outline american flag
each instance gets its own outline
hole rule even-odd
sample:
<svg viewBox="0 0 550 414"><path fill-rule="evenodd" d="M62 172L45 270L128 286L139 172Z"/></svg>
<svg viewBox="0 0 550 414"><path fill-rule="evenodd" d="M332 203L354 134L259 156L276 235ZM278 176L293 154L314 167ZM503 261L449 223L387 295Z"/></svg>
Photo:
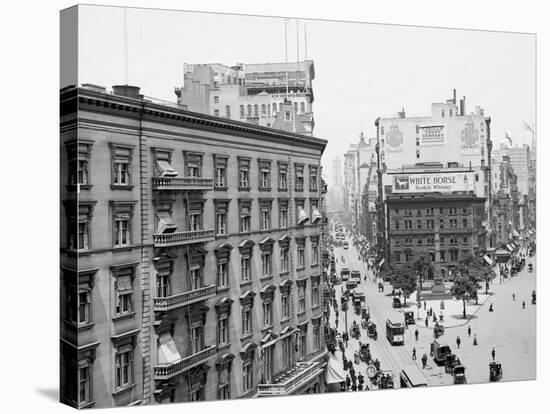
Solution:
<svg viewBox="0 0 550 414"><path fill-rule="evenodd" d="M512 145L512 140L508 133L505 131L505 136L508 141L509 141L510 145Z"/></svg>
<svg viewBox="0 0 550 414"><path fill-rule="evenodd" d="M524 128L525 130L529 131L534 134L535 133L533 129L529 124L524 121L523 120Z"/></svg>

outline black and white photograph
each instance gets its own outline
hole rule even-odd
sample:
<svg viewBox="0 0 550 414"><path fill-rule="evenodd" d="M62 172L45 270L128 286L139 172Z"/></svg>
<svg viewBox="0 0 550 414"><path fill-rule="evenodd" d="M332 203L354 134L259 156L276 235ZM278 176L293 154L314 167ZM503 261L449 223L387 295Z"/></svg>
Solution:
<svg viewBox="0 0 550 414"><path fill-rule="evenodd" d="M78 4L60 11L59 165L59 304L60 402L76 408L104 408L331 393L351 393L390 390L389 401L397 389L527 381L537 379L537 203L536 34L528 33L250 15Z"/></svg>

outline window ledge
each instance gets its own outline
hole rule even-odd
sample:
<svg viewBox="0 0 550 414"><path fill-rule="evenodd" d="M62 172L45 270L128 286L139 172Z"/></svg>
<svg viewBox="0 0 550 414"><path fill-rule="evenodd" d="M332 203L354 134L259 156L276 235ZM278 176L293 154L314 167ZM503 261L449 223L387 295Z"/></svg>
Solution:
<svg viewBox="0 0 550 414"><path fill-rule="evenodd" d="M313 268L319 267L319 263L315 263L317 264L311 264L310 267Z"/></svg>
<svg viewBox="0 0 550 414"><path fill-rule="evenodd" d="M132 384L128 386L115 391L112 393L113 397L117 397L120 395L132 390L136 387L136 384Z"/></svg>
<svg viewBox="0 0 550 414"><path fill-rule="evenodd" d="M261 192L269 192L271 191L271 187L267 188L263 187L260 187L259 190Z"/></svg>
<svg viewBox="0 0 550 414"><path fill-rule="evenodd" d="M226 186L222 187L214 187L214 191L227 191L228 189L228 187Z"/></svg>
<svg viewBox="0 0 550 414"><path fill-rule="evenodd" d="M238 190L239 191L250 191L251 188L249 187L240 187L239 185Z"/></svg>
<svg viewBox="0 0 550 414"><path fill-rule="evenodd" d="M285 323L290 322L290 318L288 317L284 318L283 317L280 321L281 324Z"/></svg>
<svg viewBox="0 0 550 414"><path fill-rule="evenodd" d="M230 287L218 287L216 291L217 293L221 293L228 292L230 289Z"/></svg>
<svg viewBox="0 0 550 414"><path fill-rule="evenodd" d="M309 191L312 192L316 192L319 190L316 188L311 188L310 186Z"/></svg>
<svg viewBox="0 0 550 414"><path fill-rule="evenodd" d="M297 316L301 317L305 315L306 313L305 309L304 311L301 311L297 312Z"/></svg>
<svg viewBox="0 0 550 414"><path fill-rule="evenodd" d="M230 236L227 234L218 234L216 235L215 236L215 240L224 239L226 239Z"/></svg>
<svg viewBox="0 0 550 414"><path fill-rule="evenodd" d="M112 248L112 252L130 251L131 250L137 247L138 246L133 245L129 245L127 246L119 246L121 247L113 246Z"/></svg>
<svg viewBox="0 0 550 414"><path fill-rule="evenodd" d="M279 275L280 277L284 277L289 275L289 271L283 271L285 272L280 272Z"/></svg>
<svg viewBox="0 0 550 414"><path fill-rule="evenodd" d="M219 351L225 350L230 348L231 347L231 343L230 342L225 344L219 345L218 345L216 349Z"/></svg>
<svg viewBox="0 0 550 414"><path fill-rule="evenodd" d="M296 271L301 271L305 270L305 266L300 266L302 267L298 267L297 266Z"/></svg>
<svg viewBox="0 0 550 414"><path fill-rule="evenodd" d="M95 405L95 401L89 401L91 402L83 403L77 406L79 410L80 409L89 408Z"/></svg>
<svg viewBox="0 0 550 414"><path fill-rule="evenodd" d="M117 322L126 319L130 319L134 317L136 313L137 312L131 312L126 314L114 316L112 319L113 322Z"/></svg>
<svg viewBox="0 0 550 414"><path fill-rule="evenodd" d="M240 283L240 287L243 288L252 286L252 280L244 282L242 282Z"/></svg>
<svg viewBox="0 0 550 414"><path fill-rule="evenodd" d="M262 334L271 329L273 329L274 326L273 323L269 325L264 325L264 326L261 330Z"/></svg>
<svg viewBox="0 0 550 414"><path fill-rule="evenodd" d="M110 186L111 190L120 190L131 191L134 187L134 185L125 185L111 184Z"/></svg>
<svg viewBox="0 0 550 414"><path fill-rule="evenodd" d="M288 190L288 188L284 188L280 187L278 189L279 192L287 192Z"/></svg>
<svg viewBox="0 0 550 414"><path fill-rule="evenodd" d="M95 324L94 322L83 324L79 324L69 320L66 319L64 320L65 324L74 329L77 329L80 333L80 331L84 331L92 328Z"/></svg>
<svg viewBox="0 0 550 414"><path fill-rule="evenodd" d="M270 275L265 275L260 277L260 280L263 281L271 280L273 279L273 275L272 274Z"/></svg>
<svg viewBox="0 0 550 414"><path fill-rule="evenodd" d="M247 340L252 338L253 337L253 333L251 331L251 333L241 336L241 342L243 342Z"/></svg>
<svg viewBox="0 0 550 414"><path fill-rule="evenodd" d="M299 192L303 192L304 191L303 188L295 188L295 191Z"/></svg>
<svg viewBox="0 0 550 414"><path fill-rule="evenodd" d="M80 184L79 188L81 189L79 190L91 190L93 186L94 185L88 184ZM66 186L67 190L72 191L77 191L77 185L69 184L67 185Z"/></svg>

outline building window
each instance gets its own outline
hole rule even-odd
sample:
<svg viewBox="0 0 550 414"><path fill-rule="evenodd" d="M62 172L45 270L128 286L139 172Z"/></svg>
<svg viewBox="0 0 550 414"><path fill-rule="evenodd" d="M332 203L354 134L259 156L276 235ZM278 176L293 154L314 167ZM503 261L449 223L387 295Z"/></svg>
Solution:
<svg viewBox="0 0 550 414"><path fill-rule="evenodd" d="M467 219L463 219L463 227L466 228L468 227L468 221Z"/></svg>
<svg viewBox="0 0 550 414"><path fill-rule="evenodd" d="M395 220L394 224L394 228L397 230L399 230L399 225L400 221L399 220Z"/></svg>
<svg viewBox="0 0 550 414"><path fill-rule="evenodd" d="M319 263L319 247L317 243L318 242L312 242L311 245L311 251L312 255L311 264L312 266L320 264Z"/></svg>
<svg viewBox="0 0 550 414"><path fill-rule="evenodd" d="M252 360L245 360L247 361L243 361L242 370L243 380L242 378L243 390L243 394L250 392L253 388L254 387L253 382L253 375Z"/></svg>
<svg viewBox="0 0 550 414"><path fill-rule="evenodd" d="M271 160L260 159L258 160L259 168L259 186L260 190L264 190L268 191L271 190Z"/></svg>
<svg viewBox="0 0 550 414"><path fill-rule="evenodd" d="M279 191L286 191L288 188L288 164L279 162L278 164L279 170Z"/></svg>
<svg viewBox="0 0 550 414"><path fill-rule="evenodd" d="M242 119L245 115L244 105L240 105L239 110L240 108L240 116Z"/></svg>
<svg viewBox="0 0 550 414"><path fill-rule="evenodd" d="M227 189L227 170L228 156L214 155L214 178L215 176L214 184L216 189Z"/></svg>
<svg viewBox="0 0 550 414"><path fill-rule="evenodd" d="M218 376L218 400L228 400L231 398L230 393L230 368L229 370L230 364L220 368Z"/></svg>
<svg viewBox="0 0 550 414"><path fill-rule="evenodd" d="M135 269L134 266L127 266L125 267L113 267L112 272L114 277L115 305L115 316L123 316L131 314L133 311L133 285L135 273Z"/></svg>
<svg viewBox="0 0 550 414"><path fill-rule="evenodd" d="M303 284L298 286L298 313L302 313L305 312L306 308L306 304L305 285Z"/></svg>
<svg viewBox="0 0 550 414"><path fill-rule="evenodd" d="M231 117L231 109L229 105L226 105L225 108L226 113L226 117L229 118Z"/></svg>
<svg viewBox="0 0 550 414"><path fill-rule="evenodd" d="M224 313L224 314L218 316L217 330L218 346L224 346L229 344L229 320L228 315Z"/></svg>
<svg viewBox="0 0 550 414"><path fill-rule="evenodd" d="M312 302L312 307L316 307L320 305L320 294L319 283L317 282L313 283L312 284L311 292Z"/></svg>
<svg viewBox="0 0 550 414"><path fill-rule="evenodd" d="M239 229L240 233L249 233L250 231L250 202L240 201L239 206L240 213L239 216Z"/></svg>
<svg viewBox="0 0 550 414"><path fill-rule="evenodd" d="M116 390L127 388L133 384L133 349L127 349L127 347L124 347L116 353L115 358L115 382Z"/></svg>
<svg viewBox="0 0 550 414"><path fill-rule="evenodd" d="M450 224L450 227L453 228L457 228L457 219L451 219L449 220Z"/></svg>
<svg viewBox="0 0 550 414"><path fill-rule="evenodd" d="M307 354L307 344L306 333L303 331L301 331L298 336L298 342L297 346L298 350L298 359L301 360L305 359Z"/></svg>
<svg viewBox="0 0 550 414"><path fill-rule="evenodd" d="M219 96L214 96L214 103L219 103Z"/></svg>
<svg viewBox="0 0 550 414"><path fill-rule="evenodd" d="M227 219L229 200L214 200L215 210L216 236L226 236L228 232L227 227Z"/></svg>
<svg viewBox="0 0 550 414"><path fill-rule="evenodd" d="M263 317L263 321L264 327L268 327L272 325L273 323L273 315L272 317L273 309L272 302L269 300L262 302Z"/></svg>
<svg viewBox="0 0 550 414"><path fill-rule="evenodd" d="M304 245L302 244L298 244L297 247L297 268L304 268L305 266L305 254Z"/></svg>
<svg viewBox="0 0 550 414"><path fill-rule="evenodd" d="M430 219L426 221L427 227L429 229L433 229L434 227L434 220L432 219Z"/></svg>
<svg viewBox="0 0 550 414"><path fill-rule="evenodd" d="M441 219L439 221L439 228L441 229L445 228L444 221L445 220Z"/></svg>
<svg viewBox="0 0 550 414"><path fill-rule="evenodd" d="M224 288L229 287L228 269L228 265L227 262L223 262L225 263L218 263L217 266L217 282L218 288Z"/></svg>
<svg viewBox="0 0 550 414"><path fill-rule="evenodd" d="M266 115L266 106L267 105L263 104L261 106L261 114L264 118Z"/></svg>
<svg viewBox="0 0 550 414"><path fill-rule="evenodd" d="M73 250L87 250L91 248L91 242L90 231L91 221L93 214L93 210L96 202L83 202L78 204L78 209L75 201L68 201L64 203L66 211L68 227L67 242L68 249Z"/></svg>
<svg viewBox="0 0 550 414"><path fill-rule="evenodd" d="M310 189L310 191L317 191L318 189L318 180L317 167L315 166L309 166Z"/></svg>
<svg viewBox="0 0 550 414"><path fill-rule="evenodd" d="M122 218L115 218L115 241L114 246L118 247L129 246L130 242L129 220Z"/></svg>
<svg viewBox="0 0 550 414"><path fill-rule="evenodd" d="M321 348L321 342L322 338L321 337L321 333L320 324L318 323L313 325L313 347L312 351L315 352L319 351Z"/></svg>
<svg viewBox="0 0 550 414"><path fill-rule="evenodd" d="M251 279L251 269L250 267L251 265L249 256L241 256L241 281L242 283L249 282Z"/></svg>
<svg viewBox="0 0 550 414"><path fill-rule="evenodd" d="M250 159L248 158L238 157L239 167L239 190L246 191L250 189Z"/></svg>
<svg viewBox="0 0 550 414"><path fill-rule="evenodd" d="M445 112L443 108L441 111L441 117L445 117Z"/></svg>
<svg viewBox="0 0 550 414"><path fill-rule="evenodd" d="M450 250L450 260L453 261L458 261L458 251L456 250Z"/></svg>
<svg viewBox="0 0 550 414"><path fill-rule="evenodd" d="M282 205L280 201L279 204L279 226L281 229L288 228L288 205L287 203L283 204Z"/></svg>
<svg viewBox="0 0 550 414"><path fill-rule="evenodd" d="M274 103L272 105L272 111L273 115L275 115L277 111L277 105L278 104Z"/></svg>
<svg viewBox="0 0 550 414"><path fill-rule="evenodd" d="M193 268L190 269L190 274L191 290L197 290L203 287L203 281L202 272L200 266L200 265L195 264Z"/></svg>
<svg viewBox="0 0 550 414"><path fill-rule="evenodd" d="M463 238L463 243L467 244L468 242L468 237L466 236L464 237Z"/></svg>
<svg viewBox="0 0 550 414"><path fill-rule="evenodd" d="M129 203L125 202L116 202L112 201L110 202L113 220L113 247L124 247L132 244L132 220L134 205L136 202Z"/></svg>
<svg viewBox="0 0 550 414"><path fill-rule="evenodd" d="M111 154L113 170L112 179L112 185L115 187L127 187L131 188L131 178L130 167L131 165L134 147L112 143L110 143Z"/></svg>
<svg viewBox="0 0 550 414"><path fill-rule="evenodd" d="M242 311L242 335L243 337L248 335L252 333L252 306L250 305L245 305L247 306L243 306Z"/></svg>
<svg viewBox="0 0 550 414"><path fill-rule="evenodd" d="M445 251L440 251L440 261L445 261Z"/></svg>
<svg viewBox="0 0 550 414"><path fill-rule="evenodd" d="M280 249L280 258L281 264L280 268L281 268L280 272L288 272L289 270L289 254L288 247L284 247Z"/></svg>
<svg viewBox="0 0 550 414"><path fill-rule="evenodd" d="M89 189L91 184L90 177L90 170L89 170L92 146L94 142L86 140L80 139L77 141L73 141L66 144L69 170L68 175L69 180L67 184L74 186L78 185L82 189Z"/></svg>
<svg viewBox="0 0 550 414"><path fill-rule="evenodd" d="M247 106L247 116L250 117L252 116L252 107L249 103Z"/></svg>
<svg viewBox="0 0 550 414"><path fill-rule="evenodd" d="M254 104L254 117L259 117L259 109L258 104Z"/></svg>
<svg viewBox="0 0 550 414"><path fill-rule="evenodd" d="M400 252L394 252L394 259L396 262L400 262L401 260L401 256Z"/></svg>
<svg viewBox="0 0 550 414"><path fill-rule="evenodd" d="M422 227L422 222L421 220L417 220L417 229L421 229Z"/></svg>
<svg viewBox="0 0 550 414"><path fill-rule="evenodd" d="M190 177L194 177L198 178L202 176L202 154L188 151L183 152L184 157L185 169L185 176ZM216 116L219 116L219 110L218 113Z"/></svg>
<svg viewBox="0 0 550 414"><path fill-rule="evenodd" d="M300 111L303 115L305 112L305 104L306 103L302 102L300 104Z"/></svg>
<svg viewBox="0 0 550 414"><path fill-rule="evenodd" d="M262 275L263 277L267 277L271 275L272 273L272 257L270 252L263 252L261 257L262 263Z"/></svg>
<svg viewBox="0 0 550 414"><path fill-rule="evenodd" d="M162 298L169 297L170 295L170 274L166 273L162 274L158 273L160 274L157 274L157 297Z"/></svg>
<svg viewBox="0 0 550 414"><path fill-rule="evenodd" d="M302 191L304 188L304 165L302 164L295 164L295 190L298 191Z"/></svg>
<svg viewBox="0 0 550 414"><path fill-rule="evenodd" d="M215 109L214 112L214 116L215 116L219 117L220 115L219 109Z"/></svg>
<svg viewBox="0 0 550 414"><path fill-rule="evenodd" d="M281 320L285 320L289 319L290 315L290 308L289 295L287 294L282 294L281 297Z"/></svg>
<svg viewBox="0 0 550 414"><path fill-rule="evenodd" d="M204 346L204 338L202 322L198 321L191 325L191 354L195 354L203 350Z"/></svg>

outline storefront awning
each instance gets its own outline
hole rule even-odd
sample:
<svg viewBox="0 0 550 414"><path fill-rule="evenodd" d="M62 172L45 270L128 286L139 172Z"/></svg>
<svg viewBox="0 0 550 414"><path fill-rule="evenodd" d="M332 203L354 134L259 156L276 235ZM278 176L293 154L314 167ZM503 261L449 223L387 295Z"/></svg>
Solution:
<svg viewBox="0 0 550 414"><path fill-rule="evenodd" d="M514 229L512 232L513 236L516 237L520 237L520 234Z"/></svg>
<svg viewBox="0 0 550 414"><path fill-rule="evenodd" d="M177 349L172 337L170 333L164 333L160 336L159 340L158 359L160 364L173 363L179 361L181 357Z"/></svg>
<svg viewBox="0 0 550 414"><path fill-rule="evenodd" d="M385 260L385 258L384 258L379 262L378 267L380 267L384 264Z"/></svg>
<svg viewBox="0 0 550 414"><path fill-rule="evenodd" d="M312 216L312 223L315 224L319 222L322 218L322 216L318 209L313 209Z"/></svg>
<svg viewBox="0 0 550 414"><path fill-rule="evenodd" d="M507 244L506 247L509 251L509 252L513 252L514 248L509 244Z"/></svg>
<svg viewBox="0 0 550 414"><path fill-rule="evenodd" d="M176 177L179 173L172 167L168 161L161 160L157 160L157 167L159 171L160 176L163 177Z"/></svg>
<svg viewBox="0 0 550 414"><path fill-rule="evenodd" d="M497 249L495 253L496 256L509 256L510 254L510 252L504 249Z"/></svg>
<svg viewBox="0 0 550 414"><path fill-rule="evenodd" d="M335 357L331 356L328 361L326 372L326 383L331 384L340 383L345 381L345 374L343 370L342 365Z"/></svg>
<svg viewBox="0 0 550 414"><path fill-rule="evenodd" d="M486 262L487 264L492 265L493 265L493 261L492 260L489 256L485 255L484 254L483 258Z"/></svg>
<svg viewBox="0 0 550 414"><path fill-rule="evenodd" d="M158 229L157 227L158 234L163 234L172 233L176 231L177 230L177 226L172 219L169 213L167 212L157 212L158 220L159 218L158 225Z"/></svg>

